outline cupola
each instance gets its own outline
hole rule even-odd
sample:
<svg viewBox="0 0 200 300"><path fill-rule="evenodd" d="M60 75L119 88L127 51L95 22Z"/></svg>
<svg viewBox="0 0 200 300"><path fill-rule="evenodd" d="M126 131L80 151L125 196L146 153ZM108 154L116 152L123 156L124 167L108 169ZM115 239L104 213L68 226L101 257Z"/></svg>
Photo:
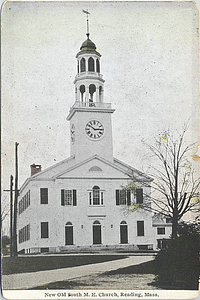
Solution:
<svg viewBox="0 0 200 300"><path fill-rule="evenodd" d="M103 97L104 81L103 77L100 73L100 60L101 54L97 50L95 43L89 38L90 36L89 32L86 34L87 38L82 44L79 51L76 56L77 60L77 74L75 78L74 85L75 83L76 102L85 103L81 106L90 107L95 106L99 106L99 102L103 103Z"/></svg>

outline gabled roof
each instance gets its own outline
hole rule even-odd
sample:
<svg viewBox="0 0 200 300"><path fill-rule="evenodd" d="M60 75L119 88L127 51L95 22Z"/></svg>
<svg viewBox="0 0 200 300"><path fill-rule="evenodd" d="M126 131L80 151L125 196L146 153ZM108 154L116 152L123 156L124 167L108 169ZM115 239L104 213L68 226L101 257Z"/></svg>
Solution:
<svg viewBox="0 0 200 300"><path fill-rule="evenodd" d="M108 173L111 169L113 169L113 173L111 177L115 177L115 176L126 179L133 178L137 181L143 180L148 181L152 181L153 179L147 176L147 175L128 165L115 158L114 158L113 162L111 162L97 155L95 155L73 166L54 176L54 179L68 178L71 177L77 177L73 171L80 170L82 174L82 176L81 175L77 176L80 177L88 176L87 173L89 169L91 161L94 165L98 162L108 167L106 169ZM105 176L105 170L104 174L98 176L98 177L108 177L108 174ZM94 164L95 159L96 161ZM100 164L99 166L96 167L100 167Z"/></svg>
<svg viewBox="0 0 200 300"><path fill-rule="evenodd" d="M57 163L52 166L49 167L44 170L39 172L28 178L27 178L20 189L21 192L30 181L45 180L53 180L53 176L59 172L61 172L62 169L66 169L68 165L68 169L71 165L75 164L75 157L74 155L70 157Z"/></svg>
<svg viewBox="0 0 200 300"><path fill-rule="evenodd" d="M97 155L95 155L77 164L55 176L54 179L65 178L69 172L73 176L72 171L83 168L82 169L82 173L87 173L91 167L91 162L93 166L96 166L98 161L101 165L107 166L113 169L114 170L118 171L118 175L120 173L124 175L126 175L122 169L121 170L120 166L115 165L111 162ZM105 174L105 170L103 173ZM103 176L105 176L104 174ZM80 177L82 177L81 175ZM86 167L87 166L89 167Z"/></svg>
<svg viewBox="0 0 200 300"><path fill-rule="evenodd" d="M119 165L120 165L121 169L122 167L125 172L126 169L127 174L131 177L137 176L138 175L145 178L147 182L148 181L152 181L155 180L151 177L142 172L137 169L136 169L129 165L116 158L114 158L114 164Z"/></svg>
<svg viewBox="0 0 200 300"><path fill-rule="evenodd" d="M134 181L144 181L146 182L154 180L145 174L129 165L126 164L119 160L114 157L113 162L107 160L97 155L95 155L81 162L76 163L74 155L44 170L39 172L32 176L28 178L22 186L20 190L22 190L27 185L29 181L54 181L58 179L80 178L95 178L93 177L108 179L127 179L131 178L136 180Z"/></svg>

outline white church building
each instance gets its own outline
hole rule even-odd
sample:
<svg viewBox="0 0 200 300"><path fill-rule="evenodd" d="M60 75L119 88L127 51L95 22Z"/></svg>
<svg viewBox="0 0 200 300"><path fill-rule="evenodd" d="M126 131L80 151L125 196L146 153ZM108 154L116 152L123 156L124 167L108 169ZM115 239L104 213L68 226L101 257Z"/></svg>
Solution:
<svg viewBox="0 0 200 300"><path fill-rule="evenodd" d="M160 248L162 240L168 238L171 233L171 224L164 219L154 217L152 212L139 207L144 204L151 207L151 183L153 179L131 166L124 163L113 156L112 121L111 117L114 112L111 103L107 103L104 98L104 80L101 73L100 62L101 54L97 52L95 44L91 41L87 32L87 37L76 56L77 62L77 73L75 79L75 102L70 109L67 119L70 123L71 139L70 157L42 171L40 165L31 164L31 176L25 181L20 190L18 209L18 218L17 222L18 232L18 252L23 253L31 253L73 251L114 249L119 250L144 250Z"/></svg>

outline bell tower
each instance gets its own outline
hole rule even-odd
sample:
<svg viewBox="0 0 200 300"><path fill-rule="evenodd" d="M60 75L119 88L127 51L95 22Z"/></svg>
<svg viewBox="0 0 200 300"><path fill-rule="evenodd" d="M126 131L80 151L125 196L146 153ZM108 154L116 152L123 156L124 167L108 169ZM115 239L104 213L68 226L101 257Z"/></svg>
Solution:
<svg viewBox="0 0 200 300"><path fill-rule="evenodd" d="M113 161L113 150L112 133L111 114L115 111L111 107L111 103L104 103L104 84L105 80L100 72L101 71L100 62L101 54L97 51L96 46L91 40L90 38L88 22L88 16L87 19L87 27L88 29L86 34L87 38L82 44L79 51L76 56L77 62L77 73L74 81L75 87L75 103L71 108L66 120L70 120L71 142L71 155L75 155L76 162L82 161L96 154L110 161Z"/></svg>

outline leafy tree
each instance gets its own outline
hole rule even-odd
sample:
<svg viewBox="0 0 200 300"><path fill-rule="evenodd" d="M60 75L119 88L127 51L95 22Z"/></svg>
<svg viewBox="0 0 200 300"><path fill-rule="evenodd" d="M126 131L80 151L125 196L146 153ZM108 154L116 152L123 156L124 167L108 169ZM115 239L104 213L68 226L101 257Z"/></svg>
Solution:
<svg viewBox="0 0 200 300"><path fill-rule="evenodd" d="M141 208L145 210L152 211L156 213L160 213L166 217L171 219L172 223L172 238L176 238L178 230L178 223L185 214L189 211L194 212L198 212L200 207L200 197L199 193L200 183L200 178L195 179L195 171L191 163L188 158L194 148L195 144L185 145L185 137L187 129L186 126L182 133L176 138L168 132L159 135L155 140L154 146L144 142L155 160L155 164L152 166L154 180L152 183L152 189L151 196L147 195L144 203L129 206L127 209L133 211ZM136 180L135 177L130 174L131 182L126 188L135 193L135 189L139 186L147 186L149 183L142 182L135 184Z"/></svg>

